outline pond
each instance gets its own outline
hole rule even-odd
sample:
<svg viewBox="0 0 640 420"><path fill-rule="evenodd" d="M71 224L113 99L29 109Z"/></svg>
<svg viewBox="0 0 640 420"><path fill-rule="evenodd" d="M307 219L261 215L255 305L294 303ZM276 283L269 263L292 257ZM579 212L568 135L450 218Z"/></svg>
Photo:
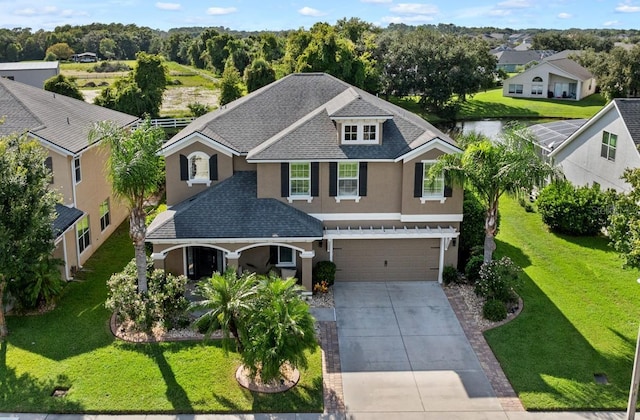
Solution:
<svg viewBox="0 0 640 420"><path fill-rule="evenodd" d="M552 119L522 119L506 118L504 119L489 119L479 120L459 121L434 124L437 128L454 137L462 134L464 135L474 131L483 134L492 139L497 138L507 123L518 122L528 126L553 121Z"/></svg>

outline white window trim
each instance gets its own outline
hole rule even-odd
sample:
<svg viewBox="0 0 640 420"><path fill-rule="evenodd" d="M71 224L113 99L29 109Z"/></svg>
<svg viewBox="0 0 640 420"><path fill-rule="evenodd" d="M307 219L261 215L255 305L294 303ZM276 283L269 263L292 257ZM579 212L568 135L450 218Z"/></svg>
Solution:
<svg viewBox="0 0 640 420"><path fill-rule="evenodd" d="M290 203L294 201L306 201L310 204L313 200L313 196L311 195L312 183L311 162L303 161L298 162L292 162L289 166L289 195L286 200ZM308 179L309 183L309 190L307 194L293 195L291 191L291 186L294 179L292 176L292 166L295 164L304 164L308 165L309 171L309 178L295 178L295 180L301 180Z"/></svg>
<svg viewBox="0 0 640 420"><path fill-rule="evenodd" d="M358 194L354 195L340 195L340 165L345 164L355 164L357 169L357 173L355 177L356 183L356 190L359 191L360 183L360 171L359 162L338 162L337 167L337 174L336 178L337 182L336 190L337 194L334 198L335 198L336 203L340 203L342 201L354 201L359 204L361 198ZM353 178L343 178L346 179L355 179Z"/></svg>
<svg viewBox="0 0 640 420"><path fill-rule="evenodd" d="M81 255L86 252L86 251L92 247L91 234L91 229L90 222L87 215L84 216L84 217L80 219L81 221L86 220L87 222L87 230L89 238L89 243L84 248L84 249L80 251L80 232L79 225L80 223L76 224L76 246L78 250L78 254ZM84 237L84 233L82 236Z"/></svg>
<svg viewBox="0 0 640 420"><path fill-rule="evenodd" d="M192 153L187 156L188 173L189 179L186 181L188 186L190 187L194 185L203 184L209 187L211 184L209 169L209 160L210 156L203 152L197 151ZM191 159L197 156L204 158L206 162L207 168L207 178L191 178Z"/></svg>
<svg viewBox="0 0 640 420"><path fill-rule="evenodd" d="M276 265L276 267L296 267L296 250L292 248L280 246L278 246L278 261ZM291 249L292 261L282 261L281 258L281 249L284 248Z"/></svg>
<svg viewBox="0 0 640 420"><path fill-rule="evenodd" d="M431 165L437 162L436 160L422 160L423 165L422 186L422 196L420 199L421 204L425 204L427 202L431 202L438 201L442 204L446 202L447 197L444 196L444 187L445 189L444 180L444 173L443 176L443 181L442 196L437 195L429 196L424 196L424 183L426 168L427 165Z"/></svg>
<svg viewBox="0 0 640 420"><path fill-rule="evenodd" d="M380 141L381 121L377 119L375 120L342 120L340 143L346 145L379 144ZM357 126L357 131L356 140L345 140L345 136L346 126L353 126ZM364 140L364 126L375 126L375 139L371 140Z"/></svg>
<svg viewBox="0 0 640 420"><path fill-rule="evenodd" d="M82 177L83 179L82 172L82 166L80 158L80 156L75 156L72 163L73 169L73 174L74 184L77 185L82 182ZM80 180L77 179L77 175L76 175L79 170L80 176ZM76 168L76 161L78 162L78 166Z"/></svg>
<svg viewBox="0 0 640 420"><path fill-rule="evenodd" d="M99 208L100 224L101 228L101 232L103 232L111 226L111 212L110 201L108 197L107 199L100 203ZM102 229L103 220L106 215L109 219L109 223L105 225L104 229ZM107 212L103 214L102 212L103 206L106 202L106 206Z"/></svg>
<svg viewBox="0 0 640 420"><path fill-rule="evenodd" d="M606 148L607 146L607 157L602 156L602 148L600 151L600 157L604 159L604 160L608 162L615 163L615 159L617 154L618 135L608 131L604 130L601 139L601 145L600 143L601 148L606 144L603 142L605 133L608 134L607 139ZM610 143L612 135L616 137L616 145L611 147ZM612 160L610 157L612 148L614 151L614 157Z"/></svg>

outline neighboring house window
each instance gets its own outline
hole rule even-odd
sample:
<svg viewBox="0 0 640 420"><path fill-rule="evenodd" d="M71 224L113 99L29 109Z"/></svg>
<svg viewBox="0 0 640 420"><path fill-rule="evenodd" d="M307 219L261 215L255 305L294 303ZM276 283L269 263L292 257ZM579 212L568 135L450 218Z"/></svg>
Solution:
<svg viewBox="0 0 640 420"><path fill-rule="evenodd" d="M82 179L81 168L80 157L78 156L79 157L75 157L73 162L75 178L75 182L76 184L80 183Z"/></svg>
<svg viewBox="0 0 640 420"><path fill-rule="evenodd" d="M342 142L346 144L356 143L376 143L378 140L378 135L377 124L364 124L360 123L358 124L343 124L342 133Z"/></svg>
<svg viewBox="0 0 640 420"><path fill-rule="evenodd" d="M86 216L80 220L77 225L77 229L78 249L81 254L90 244L90 233L89 218L90 217Z"/></svg>
<svg viewBox="0 0 640 420"><path fill-rule="evenodd" d="M344 125L344 133L343 140L346 141L357 141L358 139L357 133L358 129L358 125Z"/></svg>
<svg viewBox="0 0 640 420"><path fill-rule="evenodd" d="M532 95L542 95L543 89L543 85L542 83L543 81L541 77L534 77L532 81L531 92Z"/></svg>
<svg viewBox="0 0 640 420"><path fill-rule="evenodd" d="M337 197L353 197L358 195L359 166L359 162L340 162L338 165L338 186Z"/></svg>
<svg viewBox="0 0 640 420"><path fill-rule="evenodd" d="M616 150L617 142L617 135L604 131L603 130L603 134L601 150L601 156L606 159L611 161L615 161Z"/></svg>
<svg viewBox="0 0 640 420"><path fill-rule="evenodd" d="M110 224L110 210L109 199L106 200L100 204L100 219L101 231L104 231Z"/></svg>
<svg viewBox="0 0 640 420"><path fill-rule="evenodd" d="M311 194L311 177L310 162L305 162L303 163L291 163L290 166L289 182L290 186L290 197L309 197Z"/></svg>
<svg viewBox="0 0 640 420"><path fill-rule="evenodd" d="M189 156L189 180L200 180L209 181L209 169L208 158L205 154L200 152L197 152Z"/></svg>
<svg viewBox="0 0 640 420"><path fill-rule="evenodd" d="M427 199L436 198L440 199L444 197L444 174L442 173L434 178L429 178L429 172L434 163L424 162L423 167L423 184L422 197Z"/></svg>
<svg viewBox="0 0 640 420"><path fill-rule="evenodd" d="M53 184L54 183L53 172L53 164L52 157L50 156L46 158L44 162L44 166L48 171L50 176L49 180L49 184Z"/></svg>
<svg viewBox="0 0 640 420"><path fill-rule="evenodd" d="M278 249L278 261L277 265L281 267L286 266L291 267L295 266L295 253L292 248L279 246Z"/></svg>
<svg viewBox="0 0 640 420"><path fill-rule="evenodd" d="M508 88L508 92L514 94L522 94L523 92L523 85L521 84L509 84Z"/></svg>

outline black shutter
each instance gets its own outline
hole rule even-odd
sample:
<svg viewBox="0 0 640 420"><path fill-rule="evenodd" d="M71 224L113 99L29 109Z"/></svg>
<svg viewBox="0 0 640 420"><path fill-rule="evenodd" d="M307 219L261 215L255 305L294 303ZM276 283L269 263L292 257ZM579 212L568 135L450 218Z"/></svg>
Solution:
<svg viewBox="0 0 640 420"><path fill-rule="evenodd" d="M366 196L367 194L367 162L360 162L359 165L359 196Z"/></svg>
<svg viewBox="0 0 640 420"><path fill-rule="evenodd" d="M329 184L329 196L333 197L337 196L337 177L338 175L337 162L330 162L329 165L329 177L330 175Z"/></svg>
<svg viewBox="0 0 640 420"><path fill-rule="evenodd" d="M53 179L53 174L52 157L50 156L46 158L44 162L44 166L50 173L50 179L49 183L51 184L54 182Z"/></svg>
<svg viewBox="0 0 640 420"><path fill-rule="evenodd" d="M215 181L219 180L218 179L218 167L217 154L213 154L209 159L209 176L210 180Z"/></svg>
<svg viewBox="0 0 640 420"><path fill-rule="evenodd" d="M289 195L289 163L285 162L281 162L281 197L288 197Z"/></svg>
<svg viewBox="0 0 640 420"><path fill-rule="evenodd" d="M447 170L444 173L444 197L452 197L452 188L451 181Z"/></svg>
<svg viewBox="0 0 640 420"><path fill-rule="evenodd" d="M319 195L319 162L311 162L311 196L314 197L318 197Z"/></svg>
<svg viewBox="0 0 640 420"><path fill-rule="evenodd" d="M270 246L270 254L269 263L274 265L278 263L278 246Z"/></svg>
<svg viewBox="0 0 640 420"><path fill-rule="evenodd" d="M414 197L422 197L423 193L423 174L424 170L423 163L419 162L415 164L414 185Z"/></svg>
<svg viewBox="0 0 640 420"><path fill-rule="evenodd" d="M188 162L188 158L184 155L180 154L179 159L180 157L180 180L184 181L189 179Z"/></svg>

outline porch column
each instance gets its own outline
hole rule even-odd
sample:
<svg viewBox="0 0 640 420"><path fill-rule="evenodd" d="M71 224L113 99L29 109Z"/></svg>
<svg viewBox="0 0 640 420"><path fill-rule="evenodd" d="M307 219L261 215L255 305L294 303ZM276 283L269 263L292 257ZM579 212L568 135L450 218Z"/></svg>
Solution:
<svg viewBox="0 0 640 420"><path fill-rule="evenodd" d="M239 264L240 252L227 252L225 256L226 258L226 268L229 268L233 267L237 270L239 268Z"/></svg>
<svg viewBox="0 0 640 420"><path fill-rule="evenodd" d="M299 253L302 260L302 266L301 270L302 278L302 285L306 290L305 294L312 294L312 260L315 255L315 251L305 251Z"/></svg>
<svg viewBox="0 0 640 420"><path fill-rule="evenodd" d="M151 254L151 257L153 261L154 267L154 269L160 269L165 270L165 260L167 255L161 252L157 253L155 252Z"/></svg>
<svg viewBox="0 0 640 420"><path fill-rule="evenodd" d="M443 283L443 276L444 256L445 248L449 245L445 243L445 239L443 236L440 240L439 260L438 269L438 283L441 284Z"/></svg>

